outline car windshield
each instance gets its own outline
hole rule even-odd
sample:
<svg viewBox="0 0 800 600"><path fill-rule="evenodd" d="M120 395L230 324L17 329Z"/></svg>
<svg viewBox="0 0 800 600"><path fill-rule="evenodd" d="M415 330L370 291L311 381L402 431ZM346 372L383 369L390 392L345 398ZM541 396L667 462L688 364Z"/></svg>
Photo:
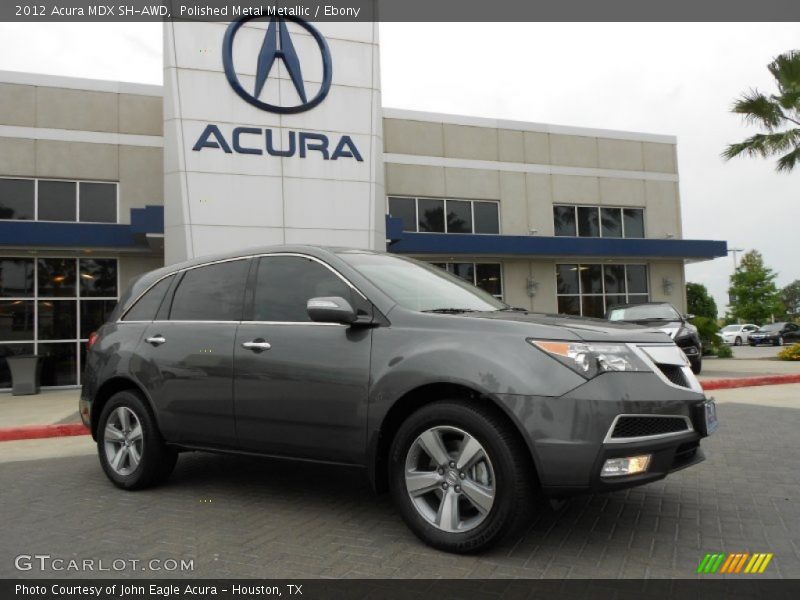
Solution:
<svg viewBox="0 0 800 600"><path fill-rule="evenodd" d="M773 324L767 324L761 327L760 327L759 331L766 332L776 331L780 331L782 329L783 325L782 323L775 323Z"/></svg>
<svg viewBox="0 0 800 600"><path fill-rule="evenodd" d="M664 320L669 321L680 320L681 318L677 311L669 304L644 304L632 306L615 308L610 311L607 320L614 321Z"/></svg>
<svg viewBox="0 0 800 600"><path fill-rule="evenodd" d="M484 291L440 268L412 259L390 255L361 252L343 252L338 255L351 265L402 307L416 311L435 311L450 312L473 311L494 311L508 308L505 304Z"/></svg>
<svg viewBox="0 0 800 600"><path fill-rule="evenodd" d="M739 325L729 325L720 330L724 333L725 332L737 332L742 327Z"/></svg>

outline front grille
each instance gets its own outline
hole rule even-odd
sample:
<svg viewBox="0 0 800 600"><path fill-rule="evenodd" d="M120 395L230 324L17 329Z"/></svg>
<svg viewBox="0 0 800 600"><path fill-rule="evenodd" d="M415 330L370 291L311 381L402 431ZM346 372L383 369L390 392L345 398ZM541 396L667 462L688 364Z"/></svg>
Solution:
<svg viewBox="0 0 800 600"><path fill-rule="evenodd" d="M664 364L657 364L658 367L672 384L682 387L690 387L689 383L687 380L682 367L676 365Z"/></svg>
<svg viewBox="0 0 800 600"><path fill-rule="evenodd" d="M680 417L628 416L623 416L618 419L610 437L617 439L622 438L632 438L654 436L681 432L689 430L689 426L684 418Z"/></svg>

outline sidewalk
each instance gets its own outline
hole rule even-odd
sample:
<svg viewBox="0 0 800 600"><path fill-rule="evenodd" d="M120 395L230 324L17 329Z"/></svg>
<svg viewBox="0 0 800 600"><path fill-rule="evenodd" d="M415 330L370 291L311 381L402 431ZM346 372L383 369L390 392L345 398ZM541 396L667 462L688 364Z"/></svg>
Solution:
<svg viewBox="0 0 800 600"><path fill-rule="evenodd" d="M703 380L735 378L758 377L773 375L800 375L800 361L789 361L754 359L720 359L706 356L703 360L703 371L698 377L702 384Z"/></svg>
<svg viewBox="0 0 800 600"><path fill-rule="evenodd" d="M14 396L9 393L0 393L0 429L37 425L79 423L78 402L80 394L80 389L71 389L67 390L47 390L35 395Z"/></svg>

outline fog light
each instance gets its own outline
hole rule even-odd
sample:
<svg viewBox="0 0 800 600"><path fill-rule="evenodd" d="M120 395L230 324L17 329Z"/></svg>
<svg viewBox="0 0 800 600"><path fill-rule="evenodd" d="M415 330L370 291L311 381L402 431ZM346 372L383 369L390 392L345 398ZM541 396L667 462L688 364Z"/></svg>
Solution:
<svg viewBox="0 0 800 600"><path fill-rule="evenodd" d="M652 454L629 457L613 458L605 460L601 473L601 477L610 477L632 475L645 472L647 471Z"/></svg>

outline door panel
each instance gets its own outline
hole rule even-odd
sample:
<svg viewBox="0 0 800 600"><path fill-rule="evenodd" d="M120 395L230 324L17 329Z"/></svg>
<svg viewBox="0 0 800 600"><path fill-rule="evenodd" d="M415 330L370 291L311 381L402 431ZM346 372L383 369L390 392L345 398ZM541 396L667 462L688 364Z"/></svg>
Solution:
<svg viewBox="0 0 800 600"><path fill-rule="evenodd" d="M168 441L175 442L232 446L236 441L233 413L233 401L231 385L233 372L233 352L237 323L163 321L151 323L146 330L137 353L140 361L132 362L132 368L153 399L163 434ZM164 338L164 342L159 344L147 343L147 338Z"/></svg>
<svg viewBox="0 0 800 600"><path fill-rule="evenodd" d="M234 390L237 433L241 447L254 451L323 460L359 463L363 461L365 446L365 431L371 337L371 328L356 329L337 325L288 323L278 324L241 323L236 340ZM270 344L270 349L259 351L245 348L241 344L262 339Z"/></svg>
<svg viewBox="0 0 800 600"><path fill-rule="evenodd" d="M236 426L240 444L246 449L274 454L343 462L362 463L364 458L371 344L371 328L311 322L305 307L309 298L325 296L339 296L350 302L359 314L369 319L373 307L337 273L323 262L306 256L291 254L276 254L260 258L252 270L245 316L237 335L234 353L234 393ZM252 343L269 343L269 349L242 346Z"/></svg>

